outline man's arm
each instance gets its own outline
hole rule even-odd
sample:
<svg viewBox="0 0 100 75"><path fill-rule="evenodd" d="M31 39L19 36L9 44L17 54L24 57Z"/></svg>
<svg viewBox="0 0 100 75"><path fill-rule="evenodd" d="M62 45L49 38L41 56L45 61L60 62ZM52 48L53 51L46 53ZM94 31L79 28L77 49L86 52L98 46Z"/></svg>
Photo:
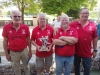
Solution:
<svg viewBox="0 0 100 75"><path fill-rule="evenodd" d="M97 48L97 38L93 38L93 47L95 51Z"/></svg>
<svg viewBox="0 0 100 75"><path fill-rule="evenodd" d="M29 55L31 59L32 55L31 44L30 37L27 37L28 46L29 50Z"/></svg>
<svg viewBox="0 0 100 75"><path fill-rule="evenodd" d="M55 45L63 46L67 44L67 42L65 41L63 41L59 39L54 39L53 42Z"/></svg>
<svg viewBox="0 0 100 75"><path fill-rule="evenodd" d="M76 37L64 36L62 36L58 39L60 39L69 43L69 44L73 44L77 43L78 39L74 38Z"/></svg>
<svg viewBox="0 0 100 75"><path fill-rule="evenodd" d="M93 57L95 58L97 54L98 53L94 50L97 50L97 37L95 38L93 38L93 47L94 51L93 52Z"/></svg>
<svg viewBox="0 0 100 75"><path fill-rule="evenodd" d="M6 55L8 55L8 49L7 51L8 47L8 39L7 38L3 38L3 47Z"/></svg>
<svg viewBox="0 0 100 75"><path fill-rule="evenodd" d="M39 51L41 47L36 44L34 40L32 40L31 42Z"/></svg>
<svg viewBox="0 0 100 75"><path fill-rule="evenodd" d="M8 52L8 38L3 38L3 46L6 57L6 58L9 62L11 59L11 58Z"/></svg>
<svg viewBox="0 0 100 75"><path fill-rule="evenodd" d="M35 43L36 42L32 40L31 42L37 49L38 45Z"/></svg>

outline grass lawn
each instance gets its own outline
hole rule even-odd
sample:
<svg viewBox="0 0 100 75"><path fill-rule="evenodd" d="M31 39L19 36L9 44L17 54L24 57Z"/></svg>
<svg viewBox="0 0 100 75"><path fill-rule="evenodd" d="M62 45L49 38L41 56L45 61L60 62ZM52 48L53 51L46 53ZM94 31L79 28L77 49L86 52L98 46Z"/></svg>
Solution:
<svg viewBox="0 0 100 75"><path fill-rule="evenodd" d="M95 70L93 71L92 71L91 75L100 75L100 70Z"/></svg>

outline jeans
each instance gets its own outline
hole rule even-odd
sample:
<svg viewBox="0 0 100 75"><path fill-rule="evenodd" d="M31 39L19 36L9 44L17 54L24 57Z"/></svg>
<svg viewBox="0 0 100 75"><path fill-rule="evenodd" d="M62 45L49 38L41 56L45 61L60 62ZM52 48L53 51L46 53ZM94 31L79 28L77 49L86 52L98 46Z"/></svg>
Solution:
<svg viewBox="0 0 100 75"><path fill-rule="evenodd" d="M63 69L64 71L64 75L70 75L70 73L72 69L74 58L74 56L68 56L70 57L65 56L67 57L56 55L58 54L55 54L56 68L56 75L62 75Z"/></svg>
<svg viewBox="0 0 100 75"><path fill-rule="evenodd" d="M92 63L91 64L92 60L91 58L83 58L76 55L74 57L74 63L75 75L80 75L80 63L82 59L83 69L84 67L84 75L91 75L90 72L92 71L90 71Z"/></svg>

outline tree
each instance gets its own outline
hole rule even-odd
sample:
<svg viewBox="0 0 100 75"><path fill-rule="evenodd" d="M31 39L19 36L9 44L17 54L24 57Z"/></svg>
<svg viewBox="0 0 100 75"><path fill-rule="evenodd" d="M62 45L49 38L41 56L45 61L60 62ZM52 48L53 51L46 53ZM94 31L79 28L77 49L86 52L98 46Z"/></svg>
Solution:
<svg viewBox="0 0 100 75"><path fill-rule="evenodd" d="M24 22L24 14L25 10L24 12L25 9L27 13L32 14L33 14L34 10L36 14L37 11L38 13L38 4L35 2L31 0L17 0L18 7L19 9L22 13L22 22Z"/></svg>
<svg viewBox="0 0 100 75"><path fill-rule="evenodd" d="M87 8L91 9L95 6L97 2L96 1L98 0L41 0L42 11L47 13L50 14L54 14L61 15L63 11L64 13L70 10L74 10L84 7L89 7Z"/></svg>
<svg viewBox="0 0 100 75"><path fill-rule="evenodd" d="M70 9L65 13L69 16L75 18L75 19L79 17L78 15L79 13L79 8L75 10L71 9Z"/></svg>
<svg viewBox="0 0 100 75"><path fill-rule="evenodd" d="M94 11L90 12L90 18L94 18L98 19L99 13L100 12L92 12Z"/></svg>
<svg viewBox="0 0 100 75"><path fill-rule="evenodd" d="M30 13L33 14L35 10L35 13L39 12L38 11L38 3L34 1L36 0L4 0L6 1L2 1L1 4L4 8L6 7L17 6L18 8L22 13L22 23L24 23L24 13L26 12L30 14Z"/></svg>

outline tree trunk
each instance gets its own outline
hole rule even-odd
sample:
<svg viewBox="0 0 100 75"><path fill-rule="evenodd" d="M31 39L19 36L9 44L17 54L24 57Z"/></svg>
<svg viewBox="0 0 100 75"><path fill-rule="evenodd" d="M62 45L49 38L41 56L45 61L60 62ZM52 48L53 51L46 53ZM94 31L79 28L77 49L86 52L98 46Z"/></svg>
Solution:
<svg viewBox="0 0 100 75"><path fill-rule="evenodd" d="M20 4L21 6L20 0L17 0L17 4L19 5L17 5L19 10L21 11L21 9Z"/></svg>
<svg viewBox="0 0 100 75"><path fill-rule="evenodd" d="M21 9L22 15L22 23L24 23L24 6L25 8L24 4L24 0L22 0L22 5Z"/></svg>
<svg viewBox="0 0 100 75"><path fill-rule="evenodd" d="M22 23L24 23L24 8L22 8Z"/></svg>

